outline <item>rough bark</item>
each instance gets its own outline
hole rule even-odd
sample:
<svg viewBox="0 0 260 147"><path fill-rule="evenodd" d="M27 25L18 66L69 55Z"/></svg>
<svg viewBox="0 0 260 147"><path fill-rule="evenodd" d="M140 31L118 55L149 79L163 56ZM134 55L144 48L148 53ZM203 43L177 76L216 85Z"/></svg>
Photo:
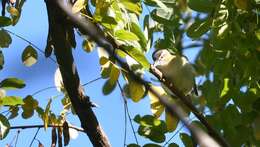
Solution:
<svg viewBox="0 0 260 147"><path fill-rule="evenodd" d="M61 73L63 81L64 86L70 98L73 107L80 120L82 128L84 129L84 131L88 136L93 145L97 147L109 147L110 145L109 141L106 135L100 125L91 107L91 104L88 97L84 95L84 91L80 84L79 76L76 68L71 50L73 46L74 36L73 28L70 24L66 16L53 0L45 0L48 13L49 22L49 26L48 43L49 45L53 45L54 51Z"/></svg>

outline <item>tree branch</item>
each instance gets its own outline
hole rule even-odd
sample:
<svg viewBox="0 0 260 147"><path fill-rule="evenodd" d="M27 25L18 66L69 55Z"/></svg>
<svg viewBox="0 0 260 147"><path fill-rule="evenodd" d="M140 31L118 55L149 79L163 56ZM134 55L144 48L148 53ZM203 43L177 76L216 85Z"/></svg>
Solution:
<svg viewBox="0 0 260 147"><path fill-rule="evenodd" d="M89 101L89 97L84 95L83 87L80 85L80 81L77 69L74 63L74 59L72 54L72 50L71 50L74 45L74 41L75 41L73 28L70 24L65 14L60 8L55 1L51 0L45 0L48 14L49 24L49 28L48 41L47 45L53 45L56 58L60 69L63 82L65 88L67 92L73 107L80 120L81 126L84 130L84 131L88 136L93 146L100 147L109 147L111 146L107 137L103 130L99 124L97 119L91 107L91 102Z"/></svg>

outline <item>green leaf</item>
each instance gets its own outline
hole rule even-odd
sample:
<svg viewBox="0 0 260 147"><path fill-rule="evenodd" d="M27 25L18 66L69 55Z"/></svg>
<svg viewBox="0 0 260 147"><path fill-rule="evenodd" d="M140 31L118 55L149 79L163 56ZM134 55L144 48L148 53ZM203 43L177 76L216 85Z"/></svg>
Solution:
<svg viewBox="0 0 260 147"><path fill-rule="evenodd" d="M120 1L125 7L125 8L131 12L136 13L138 15L140 15L142 11L142 7L141 6L140 1L138 2L134 0L122 0Z"/></svg>
<svg viewBox="0 0 260 147"><path fill-rule="evenodd" d="M129 92L131 99L135 102L137 102L141 100L141 98L143 98L145 94L145 86L136 81L131 79L132 78L127 79L129 80Z"/></svg>
<svg viewBox="0 0 260 147"><path fill-rule="evenodd" d="M0 51L0 70L3 69L4 61L4 56L1 50Z"/></svg>
<svg viewBox="0 0 260 147"><path fill-rule="evenodd" d="M75 13L79 12L79 11L85 7L87 3L86 2L85 0L77 0L73 6L72 8L72 12Z"/></svg>
<svg viewBox="0 0 260 147"><path fill-rule="evenodd" d="M138 36L133 33L129 31L123 30L119 30L115 32L115 37L120 40L127 41L139 41L139 40Z"/></svg>
<svg viewBox="0 0 260 147"><path fill-rule="evenodd" d="M23 80L15 78L8 78L4 79L4 80L0 82L0 88L7 89L20 89L25 87L25 84Z"/></svg>
<svg viewBox="0 0 260 147"><path fill-rule="evenodd" d="M171 143L167 146L170 147L178 147L180 146L175 143Z"/></svg>
<svg viewBox="0 0 260 147"><path fill-rule="evenodd" d="M161 104L159 100L154 94L149 91L148 90L148 94L150 99L151 110L153 115L157 118L159 118L164 111L164 107L165 109L164 105ZM162 95L166 94L162 87L155 86L151 86L161 95Z"/></svg>
<svg viewBox="0 0 260 147"><path fill-rule="evenodd" d="M114 65L112 66L111 67L111 71L109 77L110 77L109 80L110 84L112 85L116 84L120 74L120 70Z"/></svg>
<svg viewBox="0 0 260 147"><path fill-rule="evenodd" d="M169 26L172 22L171 18L172 20L173 10L172 8L167 14L164 9L160 8L156 8L158 9L154 9L151 14L151 16L153 19L154 20L160 23L167 24L169 24Z"/></svg>
<svg viewBox="0 0 260 147"><path fill-rule="evenodd" d="M142 147L161 147L161 146L156 144L150 143L146 144Z"/></svg>
<svg viewBox="0 0 260 147"><path fill-rule="evenodd" d="M111 84L111 83L108 79L103 86L103 87L102 91L104 95L108 95L109 94L115 89L116 85L116 82L115 84Z"/></svg>
<svg viewBox="0 0 260 147"><path fill-rule="evenodd" d="M172 131L176 130L179 120L175 115L175 117L173 116L166 110L165 119L166 124L167 128L167 131L172 132Z"/></svg>
<svg viewBox="0 0 260 147"><path fill-rule="evenodd" d="M180 137L182 141L185 146L186 147L193 147L193 145L191 137L185 133L180 133Z"/></svg>
<svg viewBox="0 0 260 147"><path fill-rule="evenodd" d="M22 54L22 60L24 65L29 67L36 63L38 58L38 55L36 50L30 45L28 45L24 50Z"/></svg>
<svg viewBox="0 0 260 147"><path fill-rule="evenodd" d="M224 80L224 86L221 92L220 98L221 97L222 97L226 95L228 93L229 89L228 82L229 84L229 80L230 79L226 78Z"/></svg>
<svg viewBox="0 0 260 147"><path fill-rule="evenodd" d="M150 68L150 64L148 60L146 58L144 54L144 53L141 52L141 51L136 48L132 47L125 47L124 49L128 54L129 55L139 63L146 69L148 70Z"/></svg>
<svg viewBox="0 0 260 147"><path fill-rule="evenodd" d="M140 25L136 25L138 24L132 22L130 25L130 28L131 32L132 32L136 35L138 36L140 45L141 45L143 51L147 51L148 49L146 48L147 44L147 41L145 37L143 32L139 26Z"/></svg>
<svg viewBox="0 0 260 147"><path fill-rule="evenodd" d="M1 37L0 42L0 48L8 48L12 41L12 39L8 32L2 29L0 31L0 39Z"/></svg>
<svg viewBox="0 0 260 147"><path fill-rule="evenodd" d="M140 145L136 144L128 144L127 147L142 147Z"/></svg>
<svg viewBox="0 0 260 147"><path fill-rule="evenodd" d="M2 98L6 96L6 91L4 89L0 88L0 98Z"/></svg>
<svg viewBox="0 0 260 147"><path fill-rule="evenodd" d="M9 18L4 16L0 16L0 27L3 27L8 26L12 24L12 20Z"/></svg>
<svg viewBox="0 0 260 147"><path fill-rule="evenodd" d="M88 53L93 51L95 49L94 46L93 42L87 41L89 40L84 40L82 43L82 47L84 50L84 51L88 52Z"/></svg>
<svg viewBox="0 0 260 147"><path fill-rule="evenodd" d="M212 19L210 18L207 19L203 21L199 20L196 21L188 28L187 33L188 36L193 39L196 39L200 37L208 31L209 31L210 27L211 29Z"/></svg>
<svg viewBox="0 0 260 147"><path fill-rule="evenodd" d="M5 96L7 97L0 98L0 105L7 106L13 106L20 105L24 104L23 99L21 97L13 96Z"/></svg>
<svg viewBox="0 0 260 147"><path fill-rule="evenodd" d="M188 6L193 10L200 12L209 13L213 11L215 9L216 5L216 1L212 0L188 0Z"/></svg>
<svg viewBox="0 0 260 147"><path fill-rule="evenodd" d="M9 132L10 128L10 124L8 120L4 115L0 114L0 139L2 140L6 137Z"/></svg>

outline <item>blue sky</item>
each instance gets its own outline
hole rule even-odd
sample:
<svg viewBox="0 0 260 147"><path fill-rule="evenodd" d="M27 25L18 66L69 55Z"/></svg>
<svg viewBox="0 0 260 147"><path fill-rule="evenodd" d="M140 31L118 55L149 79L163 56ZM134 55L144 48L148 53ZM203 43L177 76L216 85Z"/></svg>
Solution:
<svg viewBox="0 0 260 147"><path fill-rule="evenodd" d="M12 36L13 41L10 47L3 50L5 58L5 64L4 68L0 73L0 78L3 79L9 77L17 77L22 79L26 82L26 86L24 89L12 91L8 91L8 95L18 95L24 98L27 94L31 94L39 90L50 86L54 86L54 73L56 69L56 65L50 59L46 59L42 53L38 52L39 58L37 63L31 67L25 67L22 63L21 58L22 50L29 44L14 36ZM101 108L93 108L99 121L107 134L112 145L116 147L123 146L124 126L124 111L122 98L118 87L112 94L105 96L102 93L102 87L105 80L101 80L86 86L85 89L86 94L91 97L91 100L98 104ZM42 49L44 49L46 41L48 29L48 22L45 8L45 4L43 0L39 1L26 1L23 8L22 15L18 24L14 27L6 28L24 37ZM97 52L89 53L84 52L81 48L81 38L77 37L77 47L74 51L75 62L76 62L81 80L82 84L99 77L100 70L98 60ZM147 98L136 104L129 100L128 103L132 119L137 114L146 115L144 114L150 113L150 109L149 99ZM30 143L37 129L27 129L21 131L17 146L29 146ZM35 98L40 102L41 106L45 106L50 98L59 94L54 88L35 95ZM42 124L42 122L35 114L32 119L24 120L19 117L10 121L11 125L25 125ZM76 146L91 146L86 134L80 133L79 137L75 140L71 140L69 146L73 147ZM37 137L45 146L50 146L51 137L50 130L45 131L41 129ZM58 115L61 109L60 100L61 97L54 99L51 108ZM0 146L4 146L5 144L10 143L16 132L16 130L11 130L7 138L0 142ZM128 121L127 136L127 143L134 143L134 138ZM74 125L80 126L78 119L76 116L69 115L68 118L70 123ZM194 50L191 50L186 53L192 60L195 54ZM142 144L150 141L138 136L138 141ZM33 146L38 146L37 142L35 142ZM135 129L137 129L137 125L135 123Z"/></svg>

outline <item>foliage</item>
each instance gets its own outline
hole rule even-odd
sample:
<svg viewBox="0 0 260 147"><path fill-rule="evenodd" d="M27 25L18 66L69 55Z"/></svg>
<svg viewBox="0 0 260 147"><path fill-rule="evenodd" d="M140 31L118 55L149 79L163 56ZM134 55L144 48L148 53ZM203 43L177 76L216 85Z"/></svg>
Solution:
<svg viewBox="0 0 260 147"><path fill-rule="evenodd" d="M120 48L116 49L114 54L126 59L127 63L134 72L141 76L147 76L150 66L148 52L152 52L151 48L160 49L166 48L181 53L187 49L197 47L198 53L194 63L197 73L197 77L202 81L198 86L200 93L199 97L194 97L192 101L202 112L208 111L207 119L227 140L233 146L260 146L260 78L260 29L259 19L260 15L259 8L260 0L142 0L120 0L116 1L108 0L91 0L88 4L88 0L77 0L73 6L72 11L100 25L107 36L112 37ZM123 67L119 66L112 57L108 56L102 49L98 48L102 78L107 79L103 87L103 95L108 95L116 88L118 79L122 76L125 81L124 92L132 101L138 102L147 95L150 97L152 115L136 116L134 120L139 125L138 134L147 138L156 143L161 143L165 141L165 135L175 130L179 121L176 117L169 117L160 103L153 95L148 93L144 86L132 79ZM9 119L16 117L18 110L22 108L22 117L26 119L31 117L36 111L44 123L46 128L48 124L63 124L65 117L51 112L51 98L44 110L33 96L29 95L23 99L15 96L5 96L4 90L24 88L25 84L22 80L14 78L6 78L0 82L0 106L9 107L10 114ZM21 14L21 7L24 1L20 1L21 5L7 7L9 16L0 16L0 69L4 68L4 55L1 49L8 48L12 41L10 34L3 27L17 24ZM30 45L25 48L22 57L22 61L27 67L37 62L37 51ZM89 52L94 50L95 43L85 36L81 36L84 40L82 44L84 51ZM0 115L1 129L6 127L6 131L0 133L2 139L7 135L10 125L6 116ZM64 112L73 111L65 91L61 90L65 95L62 101ZM192 146L192 140L188 134L181 133L180 137L186 146ZM90 7L94 8L93 14L87 13ZM160 115L166 115L166 119L159 121ZM152 142L144 146L158 146ZM167 95L165 91L160 89L162 95ZM134 143L127 146L140 146ZM173 143L168 146L178 146ZM175 103L182 104L176 99Z"/></svg>

